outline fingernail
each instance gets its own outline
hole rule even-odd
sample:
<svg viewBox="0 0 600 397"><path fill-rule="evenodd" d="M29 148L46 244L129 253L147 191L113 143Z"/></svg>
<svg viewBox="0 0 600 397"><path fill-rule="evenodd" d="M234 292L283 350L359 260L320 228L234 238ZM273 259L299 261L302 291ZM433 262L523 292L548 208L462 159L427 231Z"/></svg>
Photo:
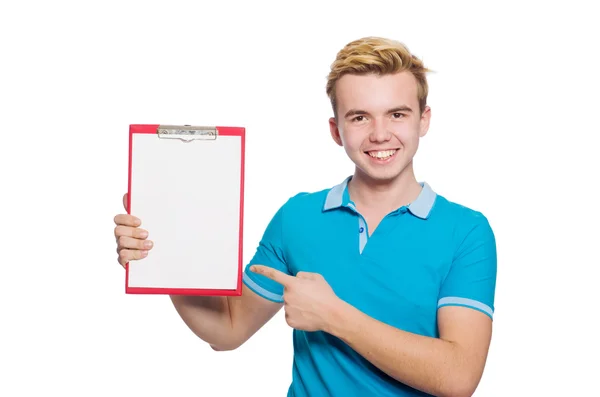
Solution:
<svg viewBox="0 0 600 397"><path fill-rule="evenodd" d="M137 226L141 225L141 220L136 218L135 221L135 225Z"/></svg>
<svg viewBox="0 0 600 397"><path fill-rule="evenodd" d="M146 257L148 255L148 251L142 251L141 254L142 258Z"/></svg>
<svg viewBox="0 0 600 397"><path fill-rule="evenodd" d="M152 241L145 241L144 243L144 247L147 248L151 248L153 245Z"/></svg>
<svg viewBox="0 0 600 397"><path fill-rule="evenodd" d="M149 237L148 236L148 232L146 231L141 231L140 233L140 237L143 238Z"/></svg>

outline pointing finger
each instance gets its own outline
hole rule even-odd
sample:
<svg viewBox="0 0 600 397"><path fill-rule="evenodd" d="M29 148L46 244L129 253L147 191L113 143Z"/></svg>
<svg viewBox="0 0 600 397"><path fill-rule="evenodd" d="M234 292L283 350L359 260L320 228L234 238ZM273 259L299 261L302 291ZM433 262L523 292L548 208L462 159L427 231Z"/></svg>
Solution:
<svg viewBox="0 0 600 397"><path fill-rule="evenodd" d="M294 277L273 268L261 265L254 265L249 269L253 272L267 277L283 285L284 287L289 285L292 280L294 280Z"/></svg>

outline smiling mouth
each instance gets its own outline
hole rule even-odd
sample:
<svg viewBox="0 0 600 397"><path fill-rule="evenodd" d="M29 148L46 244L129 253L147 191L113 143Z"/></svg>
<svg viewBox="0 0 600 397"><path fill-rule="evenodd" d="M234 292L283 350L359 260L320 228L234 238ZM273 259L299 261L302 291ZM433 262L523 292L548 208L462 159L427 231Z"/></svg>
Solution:
<svg viewBox="0 0 600 397"><path fill-rule="evenodd" d="M375 159L380 160L386 160L391 158L397 151L397 149L391 149L393 150L375 151L371 151L365 152L366 154Z"/></svg>

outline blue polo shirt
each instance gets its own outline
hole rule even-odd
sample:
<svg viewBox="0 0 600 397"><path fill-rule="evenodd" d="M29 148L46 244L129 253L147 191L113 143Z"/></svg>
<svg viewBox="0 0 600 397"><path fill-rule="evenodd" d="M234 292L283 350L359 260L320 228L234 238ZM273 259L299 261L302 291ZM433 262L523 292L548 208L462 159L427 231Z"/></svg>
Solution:
<svg viewBox="0 0 600 397"><path fill-rule="evenodd" d="M428 183L421 183L422 190L415 201L388 214L371 234L364 219L350 199L347 188L350 177L333 188L311 193L301 193L292 197L277 211L267 227L255 254L244 271L243 280L247 287L268 300L282 302L283 286L248 269L253 264L262 264L292 275L300 271L320 273L331 286L337 296L373 318L405 331L438 338L437 309L445 305L464 306L493 317L497 265L495 237L487 219L482 213L450 201L432 190ZM357 353L341 340L327 333L293 330L294 354L291 385L287 395L296 397L335 396L422 396L427 395L391 378Z"/></svg>

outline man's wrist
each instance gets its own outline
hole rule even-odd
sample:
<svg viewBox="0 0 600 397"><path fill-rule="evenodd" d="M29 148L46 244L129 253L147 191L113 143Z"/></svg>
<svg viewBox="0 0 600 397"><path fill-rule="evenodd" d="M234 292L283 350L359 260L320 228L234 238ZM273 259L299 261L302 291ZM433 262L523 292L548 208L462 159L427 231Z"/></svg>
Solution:
<svg viewBox="0 0 600 397"><path fill-rule="evenodd" d="M351 312L352 307L346 302L338 298L331 308L325 324L324 331L334 336L340 337L343 332L344 328L348 325L349 319L348 319Z"/></svg>

